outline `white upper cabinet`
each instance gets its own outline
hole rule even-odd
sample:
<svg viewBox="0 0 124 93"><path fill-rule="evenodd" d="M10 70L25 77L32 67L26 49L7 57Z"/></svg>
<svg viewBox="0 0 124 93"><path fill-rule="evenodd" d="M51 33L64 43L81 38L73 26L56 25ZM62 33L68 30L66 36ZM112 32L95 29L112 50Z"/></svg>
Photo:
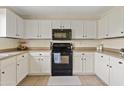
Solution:
<svg viewBox="0 0 124 93"><path fill-rule="evenodd" d="M24 32L24 22L22 18L18 16L16 16L16 26L17 24L16 29L16 36L19 38L23 38Z"/></svg>
<svg viewBox="0 0 124 93"><path fill-rule="evenodd" d="M83 35L85 39L96 39L96 21L84 21L84 26Z"/></svg>
<svg viewBox="0 0 124 93"><path fill-rule="evenodd" d="M109 11L109 13L100 19L98 23L99 27L98 28L99 32L98 30L98 37L101 38L106 38L119 37L124 36L124 7L117 7L113 8L113 9Z"/></svg>
<svg viewBox="0 0 124 93"><path fill-rule="evenodd" d="M110 36L108 30L108 16L109 15L105 16L98 21L98 38L108 38Z"/></svg>
<svg viewBox="0 0 124 93"><path fill-rule="evenodd" d="M37 39L51 39L52 37L52 36L51 21L47 20L25 20L25 38L30 39L34 39L32 38Z"/></svg>
<svg viewBox="0 0 124 93"><path fill-rule="evenodd" d="M110 37L115 37L124 36L124 8L122 7L115 7L117 8L113 9L109 15L109 20L108 18L109 26Z"/></svg>
<svg viewBox="0 0 124 93"><path fill-rule="evenodd" d="M71 25L72 31L72 39L83 39L83 21L72 21Z"/></svg>
<svg viewBox="0 0 124 93"><path fill-rule="evenodd" d="M38 30L38 21L36 20L25 20L25 25L24 23L25 29L25 38L28 38L26 39L31 38L38 38L39 37Z"/></svg>
<svg viewBox="0 0 124 93"><path fill-rule="evenodd" d="M39 24L39 38L46 39L51 39L52 37L52 32L51 25L51 21L49 20L40 20L38 24Z"/></svg>
<svg viewBox="0 0 124 93"><path fill-rule="evenodd" d="M9 37L16 37L16 15L12 12L8 10L6 12L6 36Z"/></svg>
<svg viewBox="0 0 124 93"><path fill-rule="evenodd" d="M53 20L52 23L52 29L71 29L71 21L67 20Z"/></svg>
<svg viewBox="0 0 124 93"><path fill-rule="evenodd" d="M14 13L11 11L7 9L0 9L0 37L8 37L17 38L21 38L23 35L23 19L22 19Z"/></svg>

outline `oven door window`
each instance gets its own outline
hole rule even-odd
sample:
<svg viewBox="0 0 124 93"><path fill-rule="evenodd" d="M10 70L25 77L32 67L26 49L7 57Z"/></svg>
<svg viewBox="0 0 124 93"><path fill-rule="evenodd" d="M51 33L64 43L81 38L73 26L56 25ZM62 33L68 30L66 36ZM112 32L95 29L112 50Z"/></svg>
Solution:
<svg viewBox="0 0 124 93"><path fill-rule="evenodd" d="M55 53L53 54L54 56L54 64L69 64L69 55L63 55L60 53Z"/></svg>
<svg viewBox="0 0 124 93"><path fill-rule="evenodd" d="M69 64L69 56L61 56L61 64Z"/></svg>
<svg viewBox="0 0 124 93"><path fill-rule="evenodd" d="M61 38L59 39L63 38L67 38L67 33L61 33L63 32L59 33L61 32L57 33L54 33L54 38Z"/></svg>

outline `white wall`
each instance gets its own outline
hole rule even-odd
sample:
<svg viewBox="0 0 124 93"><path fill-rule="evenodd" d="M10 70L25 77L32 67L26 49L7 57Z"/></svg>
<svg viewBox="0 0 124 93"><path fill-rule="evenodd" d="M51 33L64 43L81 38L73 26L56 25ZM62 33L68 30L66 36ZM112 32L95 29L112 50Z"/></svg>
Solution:
<svg viewBox="0 0 124 93"><path fill-rule="evenodd" d="M124 48L124 38L117 38L113 39L105 39L101 41L103 42L101 42L104 46L104 47L108 48L112 48L117 49Z"/></svg>
<svg viewBox="0 0 124 93"><path fill-rule="evenodd" d="M73 40L71 41L63 41L66 42L72 42L75 47L95 47L101 42L97 40ZM53 42L50 40L26 40L28 48L29 47L50 47L50 42ZM62 41L57 41L60 42Z"/></svg>
<svg viewBox="0 0 124 93"><path fill-rule="evenodd" d="M15 39L5 38L0 38L0 51L2 49L15 48L17 47L18 43L19 40Z"/></svg>

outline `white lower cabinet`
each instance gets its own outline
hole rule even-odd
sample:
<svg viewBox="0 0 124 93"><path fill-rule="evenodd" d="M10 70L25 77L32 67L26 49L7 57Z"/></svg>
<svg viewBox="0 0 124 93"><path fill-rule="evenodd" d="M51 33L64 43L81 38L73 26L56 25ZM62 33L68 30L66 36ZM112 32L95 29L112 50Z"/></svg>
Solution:
<svg viewBox="0 0 124 93"><path fill-rule="evenodd" d="M74 52L73 57L73 74L93 74L94 72L94 53L87 52L87 53L78 52Z"/></svg>
<svg viewBox="0 0 124 93"><path fill-rule="evenodd" d="M16 84L16 57L10 57L12 58L5 59L0 62L1 64L1 70L0 74L1 78L1 86L15 86Z"/></svg>
<svg viewBox="0 0 124 93"><path fill-rule="evenodd" d="M30 52L30 74L49 74L50 76L51 72L51 52Z"/></svg>
<svg viewBox="0 0 124 93"><path fill-rule="evenodd" d="M112 57L110 57L110 85L115 86L123 86L124 84L124 60L118 58Z"/></svg>
<svg viewBox="0 0 124 93"><path fill-rule="evenodd" d="M102 54L98 53L96 53L95 56L95 72L97 76L107 84L109 84L109 56L107 55Z"/></svg>
<svg viewBox="0 0 124 93"><path fill-rule="evenodd" d="M108 85L115 86L120 86L124 85L124 73L123 75L124 71L124 60L118 58L103 54L99 53L96 53L95 56L95 71L96 75Z"/></svg>
<svg viewBox="0 0 124 93"><path fill-rule="evenodd" d="M17 65L16 63L17 67L17 84L22 80L28 75L28 64L29 66L28 61L28 54L26 53L24 54L18 55L17 58Z"/></svg>

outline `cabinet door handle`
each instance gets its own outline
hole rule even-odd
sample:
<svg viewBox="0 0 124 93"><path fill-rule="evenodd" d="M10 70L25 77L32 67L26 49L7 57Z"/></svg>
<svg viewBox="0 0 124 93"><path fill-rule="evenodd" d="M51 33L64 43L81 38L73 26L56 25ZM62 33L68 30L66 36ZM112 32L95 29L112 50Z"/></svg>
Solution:
<svg viewBox="0 0 124 93"><path fill-rule="evenodd" d="M108 64L107 67L109 66Z"/></svg>
<svg viewBox="0 0 124 93"><path fill-rule="evenodd" d="M122 64L124 63L120 61L117 63Z"/></svg>
<svg viewBox="0 0 124 93"><path fill-rule="evenodd" d="M103 58L103 56L100 57Z"/></svg>
<svg viewBox="0 0 124 93"><path fill-rule="evenodd" d="M122 35L124 32L121 32Z"/></svg>
<svg viewBox="0 0 124 93"><path fill-rule="evenodd" d="M83 59L86 60L86 58Z"/></svg>
<svg viewBox="0 0 124 93"><path fill-rule="evenodd" d="M108 34L105 35L108 36Z"/></svg>
<svg viewBox="0 0 124 93"><path fill-rule="evenodd" d="M25 55L21 56L24 57L24 56Z"/></svg>
<svg viewBox="0 0 124 93"><path fill-rule="evenodd" d="M5 72L2 72L2 74L5 74Z"/></svg>
<svg viewBox="0 0 124 93"><path fill-rule="evenodd" d="M108 66L111 68L112 68L112 66Z"/></svg>
<svg viewBox="0 0 124 93"><path fill-rule="evenodd" d="M16 65L19 66L19 64Z"/></svg>

